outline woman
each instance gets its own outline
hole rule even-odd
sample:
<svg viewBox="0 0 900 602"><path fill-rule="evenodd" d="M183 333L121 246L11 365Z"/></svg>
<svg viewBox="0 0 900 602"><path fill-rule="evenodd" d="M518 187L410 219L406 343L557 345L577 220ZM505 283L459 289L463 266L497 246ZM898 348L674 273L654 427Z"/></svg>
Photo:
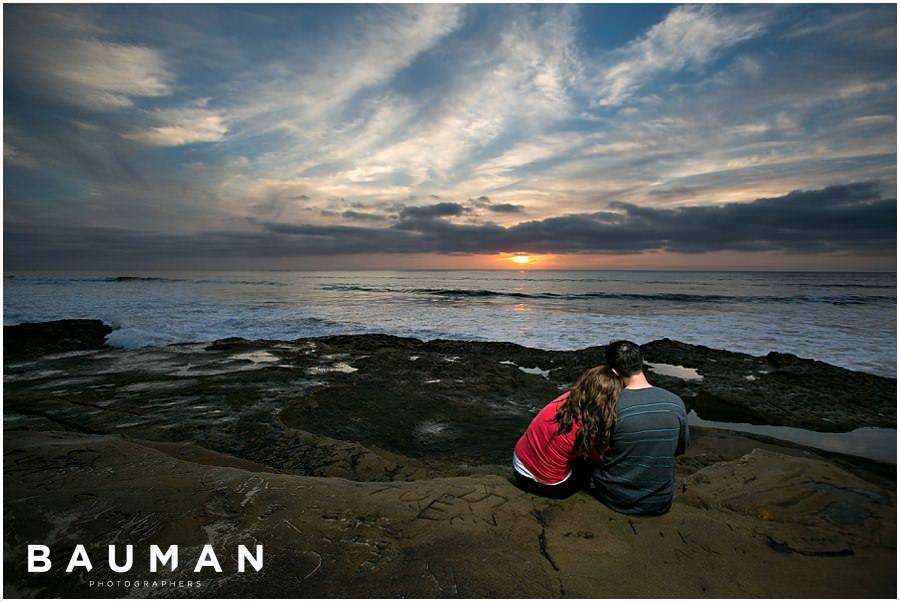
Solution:
<svg viewBox="0 0 900 602"><path fill-rule="evenodd" d="M611 440L616 418L616 403L623 387L621 379L604 365L589 369L583 374L572 389L552 401L537 414L514 448L513 465L516 482L524 490L541 496L557 498L568 497L580 487L577 465L589 460L600 462Z"/></svg>

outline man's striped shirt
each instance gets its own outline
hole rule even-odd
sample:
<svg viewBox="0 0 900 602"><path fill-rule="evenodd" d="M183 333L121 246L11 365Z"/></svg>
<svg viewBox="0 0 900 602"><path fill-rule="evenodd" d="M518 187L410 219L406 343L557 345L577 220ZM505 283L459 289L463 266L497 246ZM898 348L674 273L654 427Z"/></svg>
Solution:
<svg viewBox="0 0 900 602"><path fill-rule="evenodd" d="M611 445L604 462L593 470L594 495L613 510L627 514L659 515L670 510L674 493L675 457L686 450L689 440L689 433L685 406L680 397L662 388L652 387L643 389L624 389L617 403L617 419Z"/></svg>

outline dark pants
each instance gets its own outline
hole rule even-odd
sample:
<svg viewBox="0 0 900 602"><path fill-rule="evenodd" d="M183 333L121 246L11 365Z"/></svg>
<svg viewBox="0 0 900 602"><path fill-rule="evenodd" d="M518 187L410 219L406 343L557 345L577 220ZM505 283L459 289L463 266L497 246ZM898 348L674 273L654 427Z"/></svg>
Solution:
<svg viewBox="0 0 900 602"><path fill-rule="evenodd" d="M549 485L541 483L522 475L513 468L513 472L517 486L521 489L531 494L554 499L563 499L569 497L588 484L592 469L591 463L587 461L576 461L573 465L571 475L564 481L555 485Z"/></svg>

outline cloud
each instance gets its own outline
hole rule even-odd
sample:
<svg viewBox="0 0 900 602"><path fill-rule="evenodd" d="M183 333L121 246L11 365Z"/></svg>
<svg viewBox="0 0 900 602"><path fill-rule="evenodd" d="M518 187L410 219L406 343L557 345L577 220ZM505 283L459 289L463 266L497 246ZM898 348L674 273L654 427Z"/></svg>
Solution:
<svg viewBox="0 0 900 602"><path fill-rule="evenodd" d="M622 254L662 251L685 253L732 251L807 253L849 252L864 255L892 255L896 249L897 200L880 194L881 186L875 183L853 183L740 203L663 209L623 203L614 204L608 210L534 220L507 227L490 224L455 224L439 217L456 215L464 208L449 203L442 207L406 208L419 215L419 220L402 220L384 228L264 222L247 231L220 231L180 235L123 230L61 226L48 228L8 222L4 231L8 259L19 265L60 257L90 265L90 259L152 257L158 260L177 257L180 262L198 258L327 256L332 255L416 253L462 254L492 254L500 252Z"/></svg>
<svg viewBox="0 0 900 602"><path fill-rule="evenodd" d="M524 213L525 207L521 205L517 205L508 203L502 203L500 204L494 204L488 207L488 210L492 212L506 214L513 214Z"/></svg>
<svg viewBox="0 0 900 602"><path fill-rule="evenodd" d="M723 51L762 34L764 30L763 25L744 15L726 16L713 7L704 5L699 7L690 6L676 8L660 23L652 28L641 38L631 43L618 53L622 57L603 74L600 90L596 98L599 105L619 105L631 98L643 86L662 73L703 68L719 56Z"/></svg>
<svg viewBox="0 0 900 602"><path fill-rule="evenodd" d="M803 17L786 32L787 39L795 39L810 36L817 36L849 46L873 46L881 48L896 48L897 33L896 24L896 5L875 6L870 5L854 10L845 10L843 5L821 7L819 6L804 12Z"/></svg>
<svg viewBox="0 0 900 602"><path fill-rule="evenodd" d="M156 146L176 146L204 142L215 142L222 141L228 131L220 114L214 111L202 108L190 107L177 109L160 110L155 112L152 117L155 122L166 124L145 129L133 130L124 134L124 138Z"/></svg>
<svg viewBox="0 0 900 602"><path fill-rule="evenodd" d="M3 160L5 165L30 168L38 166L39 164L35 158L29 154L21 151L12 144L4 141L3 152Z"/></svg>
<svg viewBox="0 0 900 602"><path fill-rule="evenodd" d="M42 6L18 10L8 15L10 24L4 31L13 33L7 40L7 48L16 48L11 61L19 77L23 77L57 100L95 111L117 110L133 106L133 98L166 96L171 93L174 77L167 67L162 53L152 48L102 39L107 34L79 16L58 12L58 8Z"/></svg>
<svg viewBox="0 0 900 602"><path fill-rule="evenodd" d="M716 250L759 251L784 251L794 253L849 251L861 253L888 253L896 249L896 199L881 197L879 186L871 182L827 187L817 191L795 191L780 197L758 199L749 203L684 207L672 209L650 209L628 204L614 204L612 208L624 212L627 226L640 231L657 233L663 249L686 253L699 253Z"/></svg>
<svg viewBox="0 0 900 602"><path fill-rule="evenodd" d="M517 144L507 149L501 154L490 159L476 167L481 172L488 173L494 175L513 172L540 162L549 162L563 160L579 155L577 151L582 150L587 143L587 137L577 132L566 132L562 134L532 136L528 141Z"/></svg>
<svg viewBox="0 0 900 602"><path fill-rule="evenodd" d="M470 210L460 204L449 202L444 202L431 205L416 207L405 207L399 212L402 219L425 220L431 220L436 218L458 216L468 212Z"/></svg>
<svg viewBox="0 0 900 602"><path fill-rule="evenodd" d="M686 253L700 253L712 251L772 251L797 253L851 251L864 254L891 253L896 249L896 199L882 197L876 183L860 183L829 187L814 191L796 191L780 197L758 199L752 202L664 209L615 202L608 211L562 216L524 222L506 228L492 224L462 225L435 218L462 214L463 206L450 203L404 210L400 216L416 216L415 220L403 219L392 227L377 230L331 226L269 224L266 229L298 238L304 248L313 248L316 240L332 252L387 252L486 253L510 252L523 249L535 253L638 253L648 251L672 251Z"/></svg>
<svg viewBox="0 0 900 602"><path fill-rule="evenodd" d="M348 123L335 123L335 119L358 94L388 82L460 25L465 8L455 5L393 5L369 8L364 13L339 22L339 26L330 26L309 36L308 41L300 37L286 48L284 53L257 66L254 72L240 78L242 88L251 92L233 107L234 114L251 132L282 131L301 140L312 138L325 139L324 134L347 128Z"/></svg>
<svg viewBox="0 0 900 602"><path fill-rule="evenodd" d="M377 214L363 212L348 210L341 214L343 218L354 221L384 221L387 219L385 216Z"/></svg>
<svg viewBox="0 0 900 602"><path fill-rule="evenodd" d="M340 102L351 97L363 88L385 82L411 63L422 53L430 49L459 25L462 17L463 8L455 5L410 5L386 9L374 9L364 18L351 23L336 48L340 49L323 63L315 73L313 78L328 84L321 100Z"/></svg>
<svg viewBox="0 0 900 602"><path fill-rule="evenodd" d="M108 43L92 40L77 40L63 53L55 54L43 65L44 75L56 80L58 93L85 107L95 109L113 109L132 106L131 97L146 97L163 96L170 93L169 81L171 77L164 66L163 59L157 51L142 47Z"/></svg>
<svg viewBox="0 0 900 602"><path fill-rule="evenodd" d="M328 142L311 162L345 162L353 167L341 173L351 186L381 180L375 176L390 174L410 187L426 185L446 187L482 161L503 152L503 147L494 145L502 139L504 145L529 136L566 118L574 111L569 91L574 85L580 67L575 49L577 8L542 7L538 10L519 7L498 8L505 20L491 21L493 27L471 42L448 36L436 58L423 51L419 62L409 65L410 71L423 70L435 60L447 77L424 76L430 85L419 91L379 93L366 102L355 101L360 119L346 127L328 126L339 136L322 135Z"/></svg>

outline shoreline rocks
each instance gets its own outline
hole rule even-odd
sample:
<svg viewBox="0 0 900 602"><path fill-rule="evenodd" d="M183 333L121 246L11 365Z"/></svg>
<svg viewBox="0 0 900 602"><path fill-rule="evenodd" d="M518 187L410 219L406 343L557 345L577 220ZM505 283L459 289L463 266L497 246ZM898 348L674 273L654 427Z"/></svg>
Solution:
<svg viewBox="0 0 900 602"><path fill-rule="evenodd" d="M177 356L184 349L204 350L209 355L194 354L198 363L213 362L233 349L238 356L242 349L291 361L312 347L322 348L311 356L342 356L353 360L307 367L306 357L300 366L333 388L342 400L349 395L430 396L451 405L462 396L474 401L489 399L497 403L542 404L554 393L573 383L583 371L603 361L602 346L573 351L550 351L528 348L510 343L439 340L427 341L383 335L341 335L284 341L255 341L233 338L212 343L136 349L112 349L105 346L105 338L113 329L99 320L65 320L4 327L4 360L13 383L18 372L13 361L30 359L51 369L74 376L74 372L85 371L83 378L90 378L90 368L43 356L69 352L101 350L120 357ZM689 407L706 420L789 426L825 432L844 432L866 426L896 428L896 379L856 372L810 359L774 352L762 357L662 339L642 345L651 381L680 395ZM689 369L692 376L660 370L668 366ZM313 399L309 403L327 415L328 406ZM345 369L348 379L335 378ZM319 390L311 395L319 397L328 394ZM202 372L198 367L186 371L195 374ZM334 423L325 414L320 419ZM359 369L352 362L366 364ZM423 358L417 363L409 357Z"/></svg>
<svg viewBox="0 0 900 602"><path fill-rule="evenodd" d="M506 343L419 340L366 334L281 341L224 340L213 343L137 349L82 349L4 356L4 595L19 597L817 597L896 597L896 466L816 451L756 436L692 427L692 445L677 463L678 488L672 512L663 517L645 519L616 515L583 491L563 501L540 499L518 490L510 480L509 450L536 411L602 358L601 348L549 352ZM679 393L697 411L747 416L772 423L848 428L861 424L896 427L895 381L783 355L760 358L662 340L645 345L651 381ZM203 573L199 588L91 587L90 581L198 580L191 563L208 544L223 561L223 574ZM175 572L148 573L147 546L179 544L184 561ZM265 545L265 570L235 573L235 546ZM122 577L104 559L108 544L135 544L135 568ZM50 545L53 568L47 575L26 572L26 545ZM96 565L90 573L63 570L76 544L84 543Z"/></svg>

